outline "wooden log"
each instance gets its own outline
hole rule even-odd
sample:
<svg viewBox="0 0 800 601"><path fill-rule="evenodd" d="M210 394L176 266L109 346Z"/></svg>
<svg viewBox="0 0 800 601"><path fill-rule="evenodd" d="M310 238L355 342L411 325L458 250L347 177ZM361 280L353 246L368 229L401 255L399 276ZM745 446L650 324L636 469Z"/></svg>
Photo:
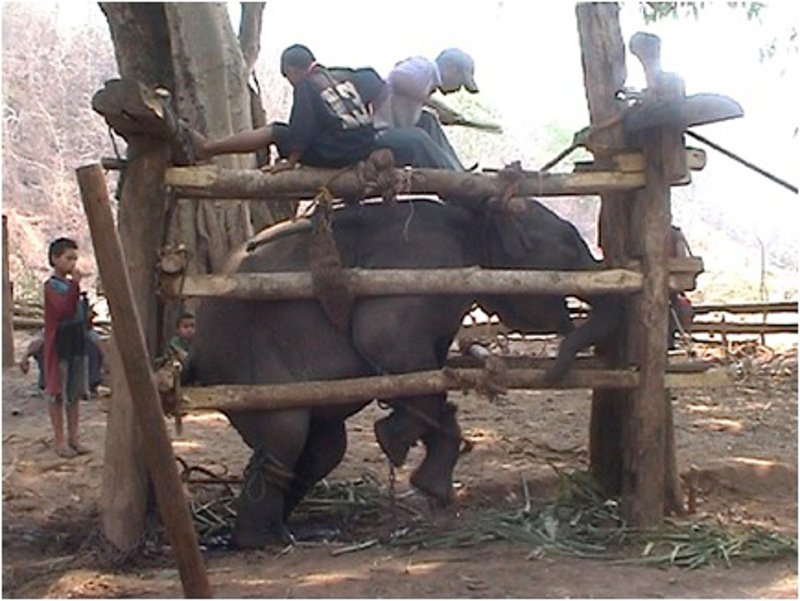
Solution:
<svg viewBox="0 0 800 601"><path fill-rule="evenodd" d="M692 334L702 333L717 334L789 334L798 332L798 324L779 324L720 322L698 322L693 322L691 330Z"/></svg>
<svg viewBox="0 0 800 601"><path fill-rule="evenodd" d="M524 355L493 355L493 360L498 360L506 369L547 369L555 363L555 357L535 357ZM695 373L702 373L710 371L710 367L708 363L701 361L683 361L671 363L667 366L667 374L676 373L682 374ZM446 368L470 368L475 369L484 367L484 361L468 355L452 354L447 357ZM576 360L574 369L580 372L585 370L591 374L595 370L608 370L602 360L595 356L578 356ZM621 370L625 373L630 370Z"/></svg>
<svg viewBox="0 0 800 601"><path fill-rule="evenodd" d="M591 127L596 128L591 137L591 149L599 169L613 169L614 156L626 148L621 116L626 104L619 99L616 92L624 87L626 78L625 51L619 20L619 6L615 3L577 3L576 10L584 81ZM621 494L623 425L630 399L631 390L617 389L595 389L593 394L590 422L589 443L590 471L607 495ZM598 230L599 240L605 259L610 266L623 267L629 260L629 213L633 202L632 195L623 191L602 193ZM631 323L627 320L620 328L616 337L596 346L595 352L606 360L610 366L618 368L629 364L627 333Z"/></svg>
<svg viewBox="0 0 800 601"><path fill-rule="evenodd" d="M3 304L2 317L3 338L2 357L2 361L3 367L12 367L15 363L14 342L13 331L14 326L13 317L13 295L9 272L9 254L7 216L2 214L2 279L3 295L2 300Z"/></svg>
<svg viewBox="0 0 800 601"><path fill-rule="evenodd" d="M351 291L358 296L476 294L564 294L587 295L602 293L628 293L637 291L641 284L641 275L627 270L607 270L587 272L554 271L493 270L476 267L458 268L406 270L394 269L346 269L344 274ZM256 300L283 300L314 297L311 274L307 272L265 274L204 275L162 278L162 293L167 297L220 297Z"/></svg>
<svg viewBox="0 0 800 601"><path fill-rule="evenodd" d="M641 374L640 385L633 394L632 413L625 435L625 448L623 454L622 507L624 516L638 527L654 527L662 522L665 512L665 480L669 472L666 461L667 443L666 438L667 406L670 402L664 380L666 364L666 336L668 325L668 297L667 244L670 219L669 190L664 159L663 139L659 132L653 132L652 142L645 146L647 185L638 202L633 224L643 254L644 286L641 294L634 304L634 314L639 326L633 333L632 340Z"/></svg>
<svg viewBox="0 0 800 601"><path fill-rule="evenodd" d="M764 312L771 313L798 313L798 305L797 301L788 301L786 302L758 303L713 304L704 304L691 306L695 315L704 314L715 312L721 312L739 314L759 314Z"/></svg>
<svg viewBox="0 0 800 601"><path fill-rule="evenodd" d="M92 237L96 258L108 301L116 337L126 342L118 346L127 382L137 386L134 402L134 409L143 440L142 449L154 487L163 522L175 554L185 594L189 597L210 597L211 592L193 525L162 414L159 397L150 367L148 352L121 245L115 227L102 167L96 164L78 168L77 174L81 195Z"/></svg>
<svg viewBox="0 0 800 601"><path fill-rule="evenodd" d="M277 410L306 407L346 404L375 399L387 400L453 391L476 390L486 389L488 382L486 370L473 368L445 368L445 369L411 373L335 380L256 385L221 385L183 388L184 410L190 411L209 410L232 411L257 410ZM542 389L619 388L630 389L638 386L639 374L633 370L575 369L560 384L547 386L543 382L545 369L516 368L505 371L502 381L508 389ZM726 386L731 383L724 370L718 369L703 373L675 373L668 376L671 388Z"/></svg>
<svg viewBox="0 0 800 601"><path fill-rule="evenodd" d="M126 272L131 282L134 302L141 320L148 352L151 359L155 356L160 338L156 264L162 240L166 210L163 182L163 175L170 157L169 147L148 138L131 136L124 180L117 216L119 236L125 254ZM103 474L103 531L107 539L122 552L132 551L140 542L146 525L148 506L148 482L139 442L140 436L133 406L133 399L124 374L114 368L119 363L111 363L111 379L114 393L108 416L105 462ZM118 106L120 115L125 114L126 97L118 97ZM140 99L135 95L130 100L136 107ZM133 84L134 91L140 90L139 84ZM121 91L129 86L124 85L117 89Z"/></svg>
<svg viewBox="0 0 800 601"><path fill-rule="evenodd" d="M380 191L370 190L360 180L354 168L349 171L305 168L274 174L253 170L226 169L213 166L196 167L174 167L166 171L165 183L181 198L241 199L282 201L287 198L300 199L313 199L324 185L337 197L351 197L380 196ZM632 190L644 186L643 172L621 172L608 170L563 174L527 172L518 189L517 196L550 196L595 194L615 190ZM502 193L504 184L497 174L461 173L442 169L397 169L398 178L409 182L408 193L435 194L461 201L482 200Z"/></svg>
<svg viewBox="0 0 800 601"><path fill-rule="evenodd" d="M193 410L200 409L238 410L259 409L282 409L315 405L343 404L374 399L394 399L440 393L449 390L468 390L484 387L487 383L487 370L465 368L447 369L412 373L337 380L261 385L231 385L183 388L182 393L189 399L188 408ZM634 372L594 370L581 372L573 371L563 382L551 388L579 388L591 385L603 386L608 385L630 387L636 386L637 376ZM541 387L545 371L541 369L516 369L505 372L503 382L509 389L528 389L535 386Z"/></svg>
<svg viewBox="0 0 800 601"><path fill-rule="evenodd" d="M112 334L107 346L111 394L106 426L103 483L103 493L101 499L101 523L104 535L117 549L124 550L136 549L146 524L148 501L147 495L148 479L145 458L142 452L142 435L136 420L131 392L117 345L116 336Z"/></svg>

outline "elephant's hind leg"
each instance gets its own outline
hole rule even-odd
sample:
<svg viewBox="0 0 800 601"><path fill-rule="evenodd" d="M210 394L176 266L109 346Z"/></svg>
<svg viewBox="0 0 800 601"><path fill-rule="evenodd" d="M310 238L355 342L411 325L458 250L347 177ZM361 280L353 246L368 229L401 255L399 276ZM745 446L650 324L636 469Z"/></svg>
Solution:
<svg viewBox="0 0 800 601"><path fill-rule="evenodd" d="M263 448L257 448L253 453L244 473L243 486L237 504L237 517L232 537L233 546L240 548L262 548L270 544L286 544L292 541L292 536L286 528L283 518L284 496L294 477L293 472L282 462Z"/></svg>
<svg viewBox="0 0 800 601"><path fill-rule="evenodd" d="M229 413L229 419L253 452L245 472L243 487L237 503L237 517L231 543L238 548L261 548L270 544L284 544L291 541L291 536L285 525L284 514L286 495L292 487L297 463L306 444L310 419L309 410L289 410L285 411L247 412Z"/></svg>

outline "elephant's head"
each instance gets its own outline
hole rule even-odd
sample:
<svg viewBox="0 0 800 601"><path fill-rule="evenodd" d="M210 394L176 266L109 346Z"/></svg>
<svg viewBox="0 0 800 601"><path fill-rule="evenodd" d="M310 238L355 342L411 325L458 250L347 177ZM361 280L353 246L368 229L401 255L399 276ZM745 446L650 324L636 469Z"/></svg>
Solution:
<svg viewBox="0 0 800 601"><path fill-rule="evenodd" d="M502 269L518 268L561 271L597 269L600 265L575 227L534 199L513 199L488 208L483 266ZM616 327L620 304L617 298L606 296L587 299L593 306L590 320L576 331L570 318L565 295L553 294L525 295L496 295L483 298L479 302L486 310L498 314L506 326L528 333L559 333L567 336L560 347L558 363L551 373L552 379L558 379L567 372L577 351L600 340Z"/></svg>

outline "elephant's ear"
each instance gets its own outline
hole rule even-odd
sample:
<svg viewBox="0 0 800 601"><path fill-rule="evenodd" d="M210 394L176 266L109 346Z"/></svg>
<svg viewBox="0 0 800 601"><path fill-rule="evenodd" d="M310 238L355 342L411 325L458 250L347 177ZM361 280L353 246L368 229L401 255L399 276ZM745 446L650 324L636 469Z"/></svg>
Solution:
<svg viewBox="0 0 800 601"><path fill-rule="evenodd" d="M507 256L517 260L522 259L530 254L532 250L532 243L530 236L525 227L525 222L520 216L507 213L495 213L493 219L496 235L500 239L492 242L496 246L498 243Z"/></svg>

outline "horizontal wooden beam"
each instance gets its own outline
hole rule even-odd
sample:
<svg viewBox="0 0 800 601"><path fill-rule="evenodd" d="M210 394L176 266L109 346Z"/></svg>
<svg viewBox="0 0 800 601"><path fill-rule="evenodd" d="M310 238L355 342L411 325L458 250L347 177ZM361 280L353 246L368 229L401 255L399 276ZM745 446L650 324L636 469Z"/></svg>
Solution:
<svg viewBox="0 0 800 601"><path fill-rule="evenodd" d="M765 334L798 333L798 324L745 323L725 322L696 322L692 323L691 334L705 333L710 334Z"/></svg>
<svg viewBox="0 0 800 601"><path fill-rule="evenodd" d="M693 305L694 314L702 314L714 312L721 312L743 314L780 313L798 313L798 301L787 301L785 302L751 303L727 304L711 304Z"/></svg>
<svg viewBox="0 0 800 601"><path fill-rule="evenodd" d="M184 410L218 410L225 411L272 410L324 405L335 405L375 399L385 400L439 393L449 390L487 389L487 370L466 368L446 369L403 374L334 380L260 385L221 385L183 388ZM541 369L509 369L505 373L501 382L509 389L536 389L551 388L566 389L589 388L635 388L639 382L638 372L631 370L574 370L559 384L547 387L543 381L545 371ZM671 373L666 376L667 388L724 386L730 383L725 371L718 369L703 373Z"/></svg>
<svg viewBox="0 0 800 601"><path fill-rule="evenodd" d="M620 269L612 269L587 272L560 271L493 270L476 267L434 269L344 269L346 281L355 296L478 294L569 294L630 293L641 289L642 274ZM311 274L307 272L288 273L282 272L265 274L202 275L194 276L162 276L162 293L169 297L222 297L255 300L283 300L315 297Z"/></svg>
<svg viewBox="0 0 800 601"><path fill-rule="evenodd" d="M164 182L180 197L187 198L273 200L314 198L322 187L327 187L335 197L362 197L381 194L361 181L355 169L343 170L304 168L273 174L255 170L228 169L214 166L168 168ZM633 190L644 186L643 172L588 171L568 174L526 172L516 191L516 196L554 196L599 194L604 192ZM495 173L465 173L434 169L396 169L398 178L408 183L407 193L436 194L461 201L485 199L503 193L506 183Z"/></svg>

